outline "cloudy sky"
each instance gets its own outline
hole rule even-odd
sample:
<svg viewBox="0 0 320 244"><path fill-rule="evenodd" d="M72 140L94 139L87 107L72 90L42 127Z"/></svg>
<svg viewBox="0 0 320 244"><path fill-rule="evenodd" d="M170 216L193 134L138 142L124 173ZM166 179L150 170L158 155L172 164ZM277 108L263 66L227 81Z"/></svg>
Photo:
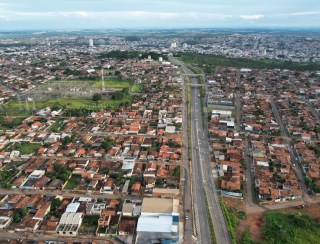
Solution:
<svg viewBox="0 0 320 244"><path fill-rule="evenodd" d="M58 29L104 28L169 28L192 27L301 27L320 27L320 0L0 0L0 30L15 30Z"/></svg>

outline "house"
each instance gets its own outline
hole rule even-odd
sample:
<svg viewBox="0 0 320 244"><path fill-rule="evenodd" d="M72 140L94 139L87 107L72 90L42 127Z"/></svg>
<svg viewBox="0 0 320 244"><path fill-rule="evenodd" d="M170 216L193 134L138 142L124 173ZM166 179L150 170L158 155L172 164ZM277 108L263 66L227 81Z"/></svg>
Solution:
<svg viewBox="0 0 320 244"><path fill-rule="evenodd" d="M136 219L134 219L122 218L119 224L118 229L118 234L121 236L132 234L134 234L136 225Z"/></svg>
<svg viewBox="0 0 320 244"><path fill-rule="evenodd" d="M44 203L45 204L41 205L40 209L39 207L36 213L33 217L33 219L38 220L43 220L44 216L50 211L51 205L51 201Z"/></svg>
<svg viewBox="0 0 320 244"><path fill-rule="evenodd" d="M29 231L33 232L38 229L40 222L40 221L32 218L34 217L28 214L22 220L22 221L17 224L15 228L15 231L20 232L24 232Z"/></svg>
<svg viewBox="0 0 320 244"><path fill-rule="evenodd" d="M139 196L141 192L141 184L140 182L136 182L132 185L131 190L131 195L135 196Z"/></svg>
<svg viewBox="0 0 320 244"><path fill-rule="evenodd" d="M115 182L115 179L111 178L110 178L106 181L105 181L103 186L100 191L101 191L101 193L113 194L113 190Z"/></svg>

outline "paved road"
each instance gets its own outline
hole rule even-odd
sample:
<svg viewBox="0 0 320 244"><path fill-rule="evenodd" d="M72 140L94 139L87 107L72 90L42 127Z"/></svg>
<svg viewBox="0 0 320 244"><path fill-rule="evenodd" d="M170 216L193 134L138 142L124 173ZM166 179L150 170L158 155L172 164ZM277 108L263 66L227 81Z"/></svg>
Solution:
<svg viewBox="0 0 320 244"><path fill-rule="evenodd" d="M0 242L3 243L3 241L13 240L22 241L49 241L70 242L90 242L95 241L98 243L119 244L122 242L115 240L111 240L105 237L87 236L78 236L68 237L60 236L53 234L47 235L49 234L31 233L17 233L19 232L12 233L0 231Z"/></svg>
<svg viewBox="0 0 320 244"><path fill-rule="evenodd" d="M318 121L318 123L320 119L319 117L319 113L317 111L309 101L304 97L301 99L305 102L309 109L311 113ZM294 81L291 77L290 82L292 86L295 90L297 94L299 94L299 90L297 86L294 83Z"/></svg>
<svg viewBox="0 0 320 244"><path fill-rule="evenodd" d="M141 200L140 198L132 196L125 196L114 194L107 194L87 193L86 195L86 192L82 193L74 192L66 190L31 190L23 189L17 188L19 189L9 189L11 190L5 189L0 189L2 195L3 194L15 194L34 195L39 194L47 196L59 196L59 195L67 197L88 197L92 198L111 199L117 199L121 198L135 200Z"/></svg>
<svg viewBox="0 0 320 244"><path fill-rule="evenodd" d="M215 189L215 185L212 174L212 169L210 163L210 154L207 134L203 127L202 114L202 110L200 98L200 91L198 87L193 87L191 91L192 92L191 107L191 134L192 156L192 193L195 216L195 223L198 242L202 244L210 244L211 242L209 225L208 224L208 213L205 202L205 197L204 192L206 192L207 196L210 214L213 220L215 235L217 243L226 244L231 243L230 237L226 227L225 220L221 208L217 194ZM184 69L186 73L190 74L193 72L178 61L174 61L177 63ZM194 84L198 84L198 79L193 77L189 80Z"/></svg>
<svg viewBox="0 0 320 244"><path fill-rule="evenodd" d="M290 153L291 161L294 170L295 170L297 177L298 175L299 182L301 186L301 189L304 195L304 199L309 203L313 203L313 199L309 196L308 191L306 184L304 180L304 176L303 172L302 167L299 161L297 160L298 158L297 154L294 148L289 134L286 128L282 119L276 103L271 95L270 101L273 113L278 124L279 124L282 138L284 139L288 147L289 153Z"/></svg>
<svg viewBox="0 0 320 244"><path fill-rule="evenodd" d="M190 243L192 239L193 231L193 217L191 213L192 206L191 189L191 182L189 167L189 153L188 148L189 150L188 139L188 122L187 95L186 82L184 82L183 89L183 148L182 161L184 170L183 171L182 176L184 179L184 191L183 195L184 203L184 213L185 218L184 227L184 242L186 243ZM186 216L188 216L188 220L187 221Z"/></svg>
<svg viewBox="0 0 320 244"><path fill-rule="evenodd" d="M183 144L184 148L182 157L184 170L183 172L184 184L184 197L183 195L184 203L184 210L185 216L188 216L188 220L185 219L184 225L184 243L194 243L192 236L197 234L196 231L196 222L195 220L196 218L198 223L198 216L194 215L195 211L193 200L192 190L193 184L190 170L188 169L192 166L189 163L189 153L188 148L189 150L188 139L188 110L187 87L187 80L185 80L183 87L183 104L184 108L183 109ZM169 61L181 67L182 63L175 59L169 57ZM187 71L182 69L180 70L184 73ZM189 211L190 214L186 213Z"/></svg>
<svg viewBox="0 0 320 244"><path fill-rule="evenodd" d="M239 92L237 92L235 98L236 115L236 123L235 128L237 132L240 132L241 130L241 120L242 108L241 110L242 105L241 100L241 96Z"/></svg>

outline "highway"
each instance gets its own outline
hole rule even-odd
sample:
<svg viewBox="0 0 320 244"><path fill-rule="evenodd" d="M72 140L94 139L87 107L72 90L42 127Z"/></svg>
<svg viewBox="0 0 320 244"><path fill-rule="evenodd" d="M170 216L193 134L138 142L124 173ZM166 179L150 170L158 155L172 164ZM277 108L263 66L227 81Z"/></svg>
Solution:
<svg viewBox="0 0 320 244"><path fill-rule="evenodd" d="M224 218L216 191L214 180L212 174L212 169L210 163L210 153L207 133L203 127L202 114L202 107L200 97L200 92L199 87L195 86L191 88L191 115L190 113L191 121L191 144L192 160L191 164L192 190L193 211L194 211L196 235L198 239L198 243L205 244L212 244L211 240L208 219L208 214L210 214L213 221L215 235L217 244L226 244L231 243L230 237L226 226ZM171 61L178 65L188 74L194 73L182 63L175 59L171 59ZM193 75L189 82L193 84L198 84L198 79ZM208 213L206 204L205 193L206 193L210 212Z"/></svg>
<svg viewBox="0 0 320 244"><path fill-rule="evenodd" d="M182 162L183 170L181 170L182 174L184 181L180 180L183 184L183 193L184 215L185 219L184 226L184 239L185 243L191 243L193 232L193 217L190 211L192 209L191 188L190 181L189 160L188 129L188 113L187 104L188 106L187 95L186 82L184 82L183 89L183 145ZM185 218L188 216L188 219Z"/></svg>

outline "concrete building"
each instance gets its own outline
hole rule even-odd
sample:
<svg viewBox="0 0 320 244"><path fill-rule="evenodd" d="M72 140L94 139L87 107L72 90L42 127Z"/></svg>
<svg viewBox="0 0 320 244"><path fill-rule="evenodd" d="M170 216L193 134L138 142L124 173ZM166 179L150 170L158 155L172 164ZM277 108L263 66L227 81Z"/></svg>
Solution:
<svg viewBox="0 0 320 244"><path fill-rule="evenodd" d="M12 221L12 218L8 216L0 216L0 229L3 229L9 226Z"/></svg>
<svg viewBox="0 0 320 244"><path fill-rule="evenodd" d="M141 210L141 215L139 218L137 228L137 236L136 243L160 243L163 241L168 240L166 241L172 240L177 241L179 238L178 228L179 224L179 200L175 199L153 198L144 198L142 203Z"/></svg>
<svg viewBox="0 0 320 244"><path fill-rule="evenodd" d="M59 222L59 224L56 230L56 233L61 235L65 235L76 236L80 227L82 223L83 217L83 213L65 212L62 216Z"/></svg>
<svg viewBox="0 0 320 244"><path fill-rule="evenodd" d="M89 47L93 47L94 46L93 41L93 39L91 37L89 40Z"/></svg>
<svg viewBox="0 0 320 244"><path fill-rule="evenodd" d="M170 47L172 48L176 48L177 47L177 43L176 42L172 42L174 43L171 43Z"/></svg>

